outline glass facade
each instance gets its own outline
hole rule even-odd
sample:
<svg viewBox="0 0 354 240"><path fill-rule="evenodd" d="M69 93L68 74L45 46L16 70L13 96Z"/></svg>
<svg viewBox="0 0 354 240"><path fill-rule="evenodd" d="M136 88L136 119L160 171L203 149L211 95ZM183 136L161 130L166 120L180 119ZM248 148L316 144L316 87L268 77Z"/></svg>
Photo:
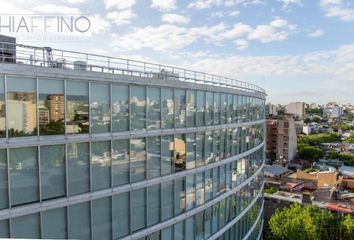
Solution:
<svg viewBox="0 0 354 240"><path fill-rule="evenodd" d="M223 239L257 239L263 219L259 214L262 205L264 146L264 96L245 92L240 95L224 87L214 90L198 87L189 89L166 84L165 86L121 83L115 81L28 77L0 76L0 237L63 239L122 239L131 237L148 240L177 239L185 240L207 239L217 233ZM20 214L7 219L2 213L10 207ZM21 214L21 208L28 209L30 213Z"/></svg>

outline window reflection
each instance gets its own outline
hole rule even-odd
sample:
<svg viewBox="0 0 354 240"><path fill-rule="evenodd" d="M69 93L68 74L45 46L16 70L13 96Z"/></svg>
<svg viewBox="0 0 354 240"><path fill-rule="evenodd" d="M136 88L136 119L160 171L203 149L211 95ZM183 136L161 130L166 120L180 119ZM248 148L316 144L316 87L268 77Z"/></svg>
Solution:
<svg viewBox="0 0 354 240"><path fill-rule="evenodd" d="M90 98L90 106L91 126L91 133L110 132L110 86L107 84L92 83L90 89L91 93Z"/></svg>
<svg viewBox="0 0 354 240"><path fill-rule="evenodd" d="M177 172L182 171L186 169L186 150L185 135L183 134L177 134L179 135L175 135L175 172Z"/></svg>
<svg viewBox="0 0 354 240"><path fill-rule="evenodd" d="M89 131L88 110L89 112L88 93L88 84L85 82L71 81L67 81L66 86L66 97L67 119L66 132L70 134L79 133L88 133Z"/></svg>
<svg viewBox="0 0 354 240"><path fill-rule="evenodd" d="M8 84L8 91L7 95L8 101L8 114L7 118L9 131L9 136L12 137L24 136L35 135L37 130L36 105L36 83L35 79L9 77L7 80Z"/></svg>
<svg viewBox="0 0 354 240"><path fill-rule="evenodd" d="M5 117L6 113L5 98L5 91L4 78L2 77L0 77L0 138L6 137L5 128L5 122L6 118Z"/></svg>
<svg viewBox="0 0 354 240"><path fill-rule="evenodd" d="M161 98L160 94L160 90L161 89L157 88L148 87L147 92L148 90L147 103L147 108L148 113L147 124L147 129L159 129L161 126L161 106L160 102Z"/></svg>
<svg viewBox="0 0 354 240"><path fill-rule="evenodd" d="M8 170L7 161L7 154L6 149L0 149L0 209L7 208L8 206L8 181L7 168Z"/></svg>
<svg viewBox="0 0 354 240"><path fill-rule="evenodd" d="M162 160L161 166L162 166L161 170L161 174L164 175L168 174L173 172L173 161L172 161L174 154L174 140L173 136L162 136Z"/></svg>
<svg viewBox="0 0 354 240"><path fill-rule="evenodd" d="M186 91L181 89L175 89L174 97L175 99L175 127L185 127L186 113Z"/></svg>
<svg viewBox="0 0 354 240"><path fill-rule="evenodd" d="M108 188L111 186L111 155L110 142L106 141L102 142L93 142L91 145L91 151L92 173L92 190L99 190L103 189Z"/></svg>
<svg viewBox="0 0 354 240"><path fill-rule="evenodd" d="M175 215L177 215L185 211L186 205L186 195L185 186L185 182L184 178L179 179L175 180L174 185L175 191Z"/></svg>
<svg viewBox="0 0 354 240"><path fill-rule="evenodd" d="M205 119L206 125L212 125L213 123L213 119L214 105L213 96L213 92L206 92L206 98Z"/></svg>
<svg viewBox="0 0 354 240"><path fill-rule="evenodd" d="M119 131L128 131L129 129L129 86L125 85L122 85L112 84L112 129L114 132Z"/></svg>
<svg viewBox="0 0 354 240"><path fill-rule="evenodd" d="M130 152L131 182L135 182L140 181L145 179L146 158L145 141L144 137L139 139L131 139L130 141L131 147Z"/></svg>
<svg viewBox="0 0 354 240"><path fill-rule="evenodd" d="M187 111L186 115L187 121L187 127L194 127L196 123L196 91L192 90L187 90L187 95L186 97L187 103L186 107Z"/></svg>
<svg viewBox="0 0 354 240"><path fill-rule="evenodd" d="M49 135L64 134L65 131L64 126L65 111L64 102L64 82L59 80L39 79L39 100L38 104L39 112L39 127L40 135Z"/></svg>
<svg viewBox="0 0 354 240"><path fill-rule="evenodd" d="M186 148L186 159L187 163L186 164L186 168L189 169L195 168L196 164L196 160L195 162L196 156L196 137L195 133L189 133L191 134L186 134L186 143L187 141Z"/></svg>
<svg viewBox="0 0 354 240"><path fill-rule="evenodd" d="M147 152L148 156L147 155L148 167L148 178L152 178L160 176L161 164L161 142L160 137L150 137L146 140L148 140L147 146L148 146Z"/></svg>
<svg viewBox="0 0 354 240"><path fill-rule="evenodd" d="M145 86L131 86L131 96L130 100L131 108L131 130L142 130L146 128L146 91Z"/></svg>
<svg viewBox="0 0 354 240"><path fill-rule="evenodd" d="M129 181L129 139L120 139L122 140L118 140L112 141L112 147L113 153L112 153L113 181L113 185L116 186L128 183Z"/></svg>
<svg viewBox="0 0 354 240"><path fill-rule="evenodd" d="M196 117L196 126L204 126L205 124L205 92L203 91L197 91L197 103L196 112L197 110Z"/></svg>
<svg viewBox="0 0 354 240"><path fill-rule="evenodd" d="M171 88L162 88L162 128L173 128L174 126L174 106L173 89Z"/></svg>

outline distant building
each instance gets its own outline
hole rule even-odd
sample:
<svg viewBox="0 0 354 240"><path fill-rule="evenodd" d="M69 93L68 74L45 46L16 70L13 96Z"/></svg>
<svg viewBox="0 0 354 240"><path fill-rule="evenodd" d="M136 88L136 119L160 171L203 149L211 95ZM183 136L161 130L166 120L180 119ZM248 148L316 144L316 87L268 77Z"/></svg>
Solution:
<svg viewBox="0 0 354 240"><path fill-rule="evenodd" d="M343 107L338 106L334 106L331 110L331 117L334 118L338 118L342 116L343 114Z"/></svg>
<svg viewBox="0 0 354 240"><path fill-rule="evenodd" d="M296 115L300 117L303 117L305 114L305 103L303 102L292 102L294 103L289 103L286 107L286 109L288 114L292 114Z"/></svg>
<svg viewBox="0 0 354 240"><path fill-rule="evenodd" d="M271 103L268 103L266 106L266 116L272 115L273 116L277 116L278 114L278 107L275 105Z"/></svg>
<svg viewBox="0 0 354 240"><path fill-rule="evenodd" d="M296 130L295 127L295 120L291 117L277 117L279 118L267 119L267 135L266 142L267 140L266 153L266 157L272 162L276 161L280 161L282 166L295 159L296 154L297 144Z"/></svg>

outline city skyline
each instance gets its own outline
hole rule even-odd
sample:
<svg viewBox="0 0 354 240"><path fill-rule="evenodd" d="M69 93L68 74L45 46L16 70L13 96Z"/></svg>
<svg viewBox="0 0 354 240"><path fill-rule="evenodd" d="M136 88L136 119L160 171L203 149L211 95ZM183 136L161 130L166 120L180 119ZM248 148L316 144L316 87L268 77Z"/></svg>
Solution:
<svg viewBox="0 0 354 240"><path fill-rule="evenodd" d="M322 0L318 1L292 0L265 1L261 0L198 0L189 1L159 0L146 1L132 0L107 0L96 2L88 0L36 0L28 2L20 0L2 2L4 7L0 10L2 18L2 34L16 36L21 44L48 45L60 48L169 64L226 76L257 84L266 89L268 96L267 101L282 104L297 101L324 103L335 101L344 103L353 102L352 90L354 86L353 72L354 66L354 36L347 34L352 30L354 19L354 4L344 0ZM83 34L73 33L68 34L43 32L28 33L21 31L16 33L8 32L4 26L8 21L5 17L11 14L15 16L24 15L81 15L89 17L92 25L89 31Z"/></svg>

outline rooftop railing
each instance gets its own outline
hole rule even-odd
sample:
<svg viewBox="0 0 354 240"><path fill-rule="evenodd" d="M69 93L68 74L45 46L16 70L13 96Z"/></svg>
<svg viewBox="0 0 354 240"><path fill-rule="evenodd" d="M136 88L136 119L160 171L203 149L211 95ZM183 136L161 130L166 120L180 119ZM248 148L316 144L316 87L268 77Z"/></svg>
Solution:
<svg viewBox="0 0 354 240"><path fill-rule="evenodd" d="M224 87L241 90L249 92L256 92L265 94L265 90L253 84L233 79L211 74L170 66L126 59L93 54L83 53L79 52L54 49L47 47L38 47L26 45L0 42L0 63L24 64L28 65L51 68L57 68L99 72L135 76L151 78L156 78L164 80L175 80L199 84Z"/></svg>

